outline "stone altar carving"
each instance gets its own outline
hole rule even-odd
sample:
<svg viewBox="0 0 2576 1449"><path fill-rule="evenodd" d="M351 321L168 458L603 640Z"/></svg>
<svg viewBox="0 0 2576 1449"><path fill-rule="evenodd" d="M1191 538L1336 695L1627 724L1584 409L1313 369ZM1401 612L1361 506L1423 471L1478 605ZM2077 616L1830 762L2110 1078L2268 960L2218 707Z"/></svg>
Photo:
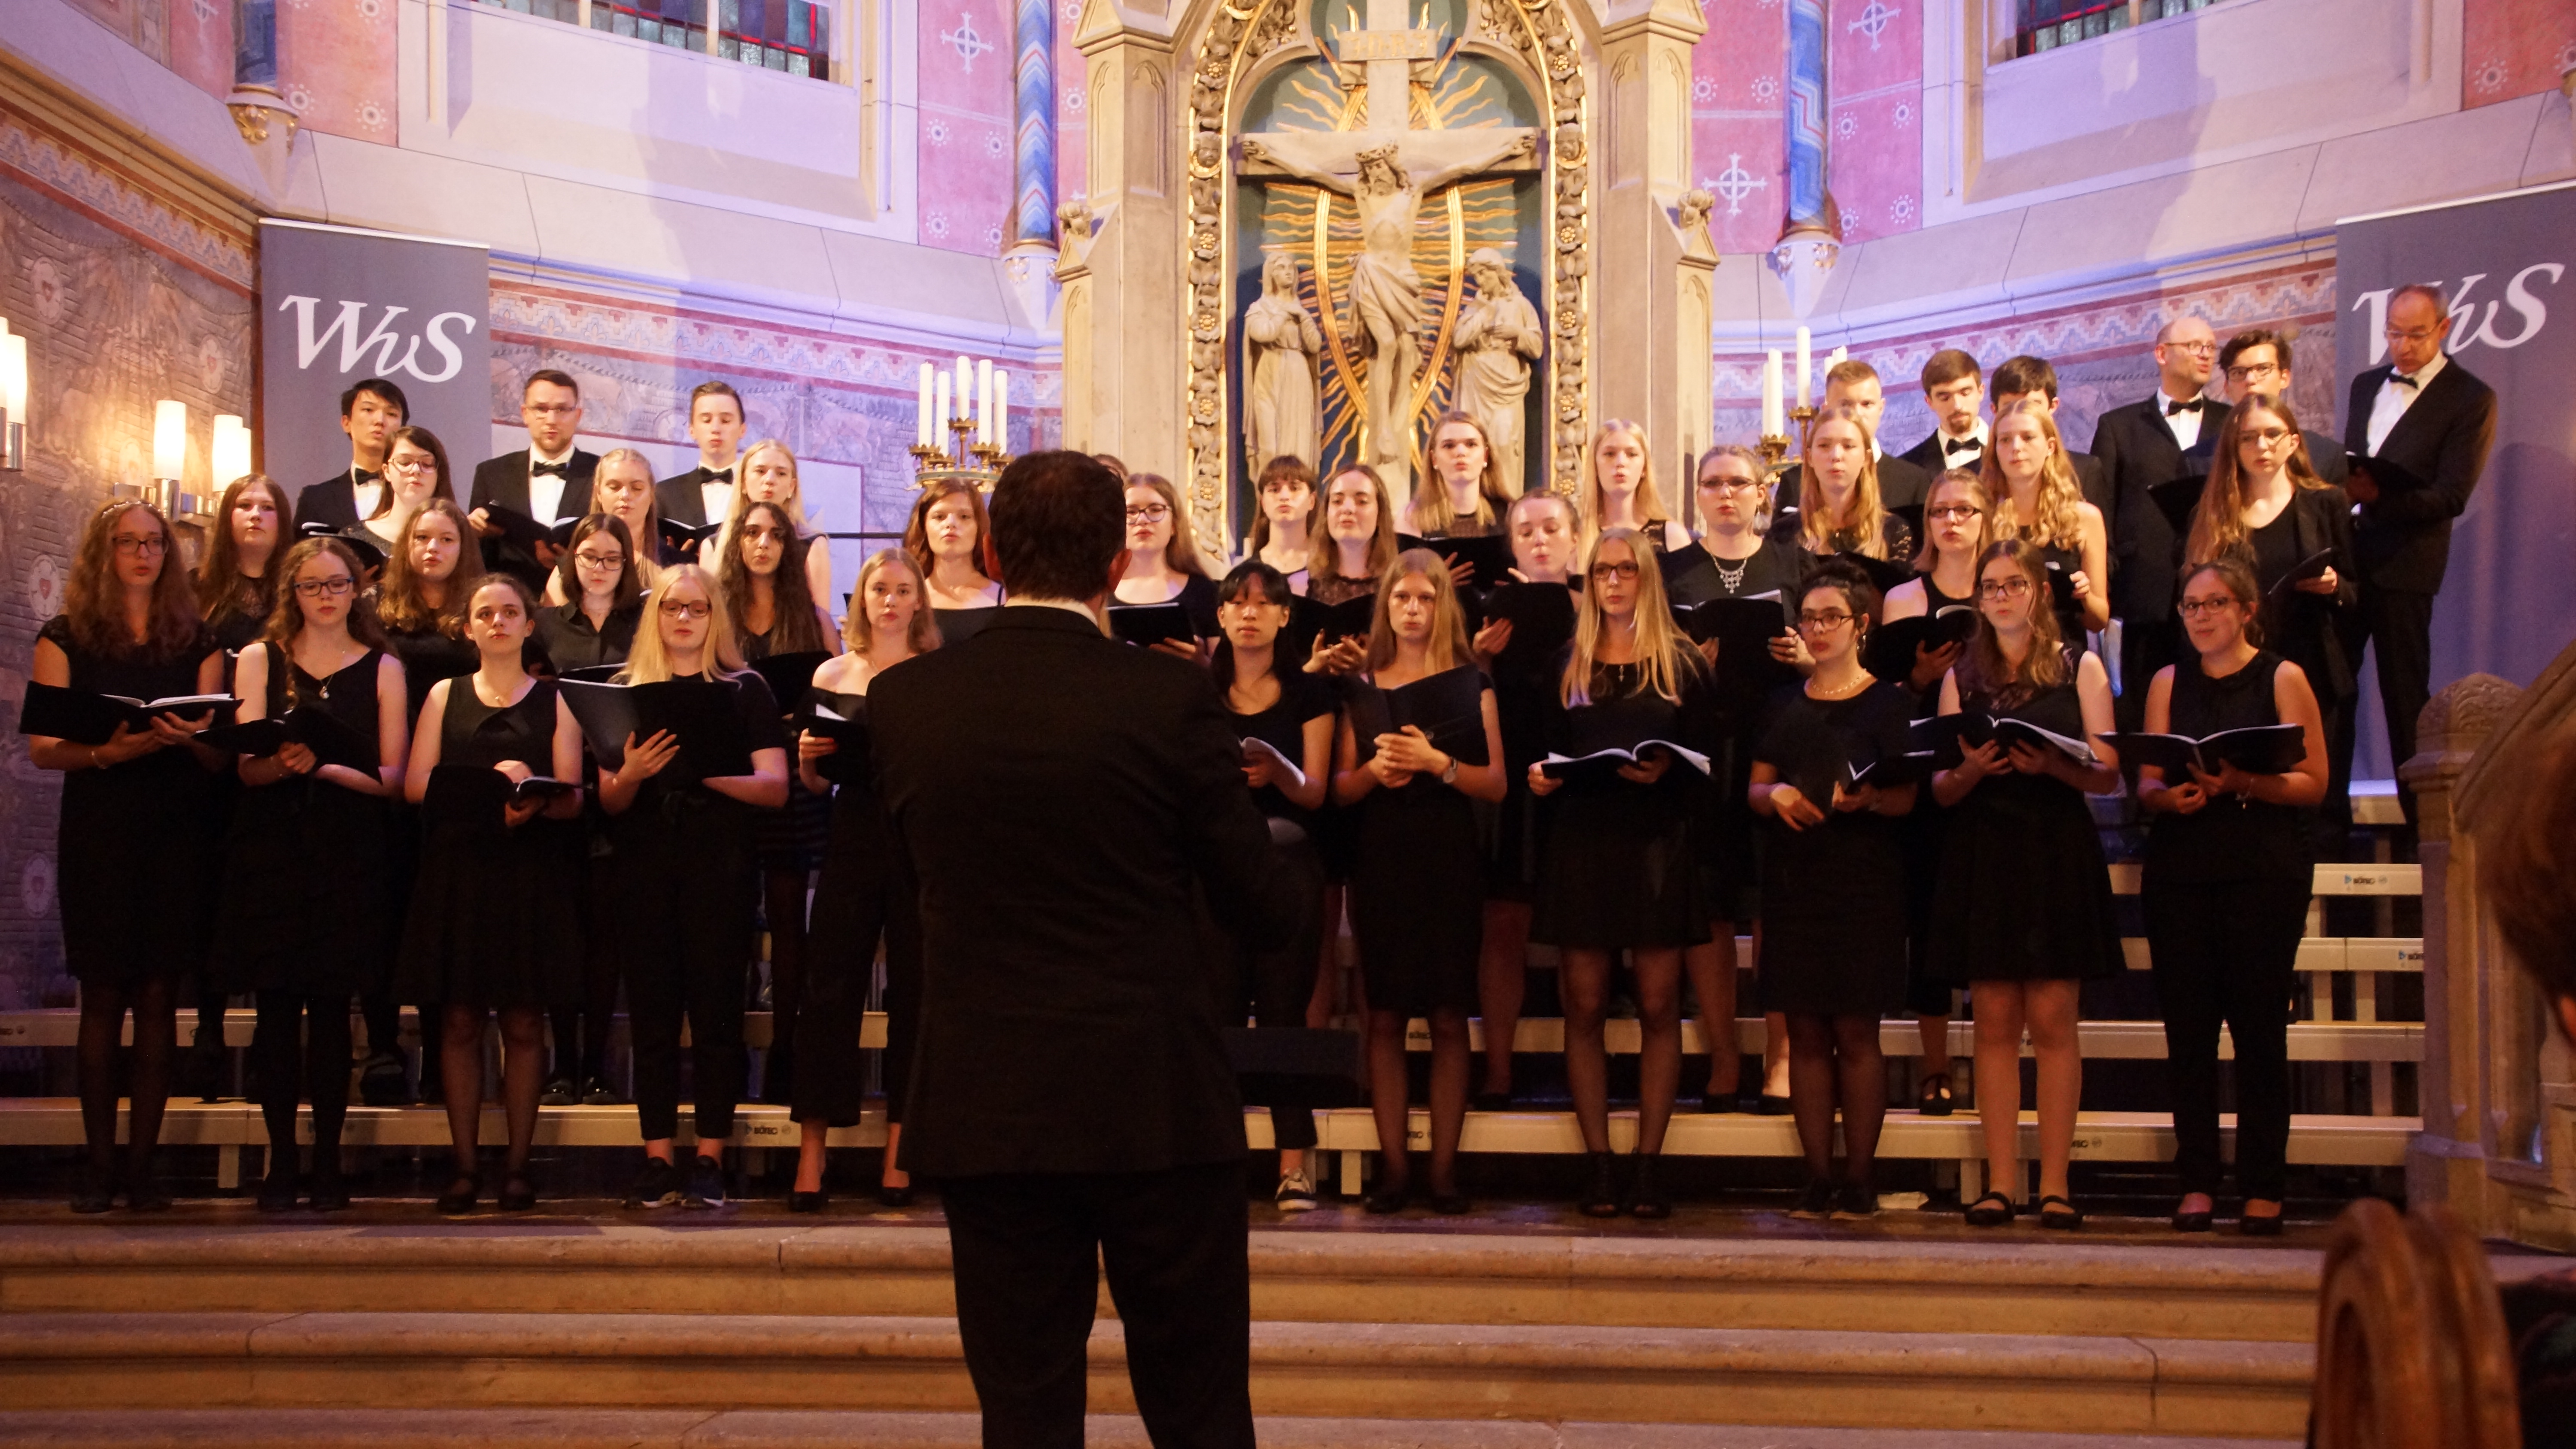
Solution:
<svg viewBox="0 0 2576 1449"><path fill-rule="evenodd" d="M1536 309L1521 293L1506 262L1498 250L1482 247L1469 258L1467 269L1476 297L1459 315L1452 341L1460 356L1453 406L1475 418L1484 429L1506 487L1517 496L1525 484L1525 402L1531 385L1532 366L1544 351L1544 329Z"/></svg>
<svg viewBox="0 0 2576 1449"><path fill-rule="evenodd" d="M1243 405L1248 467L1257 470L1272 458L1290 454L1312 466L1320 466L1321 411L1318 393L1318 360L1325 341L1320 325L1298 298L1296 258L1276 252L1264 262L1262 295L1248 307L1244 321L1245 364Z"/></svg>

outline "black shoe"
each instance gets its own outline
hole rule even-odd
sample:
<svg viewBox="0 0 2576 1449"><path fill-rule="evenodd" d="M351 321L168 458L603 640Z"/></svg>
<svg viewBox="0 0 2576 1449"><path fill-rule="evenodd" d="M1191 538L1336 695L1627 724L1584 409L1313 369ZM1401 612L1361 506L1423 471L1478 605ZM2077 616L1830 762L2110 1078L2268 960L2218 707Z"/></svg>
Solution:
<svg viewBox="0 0 2576 1449"><path fill-rule="evenodd" d="M410 1105L411 1099L401 1057L389 1052L377 1052L366 1059L360 1070L359 1092L361 1102L368 1107L394 1107Z"/></svg>
<svg viewBox="0 0 2576 1449"><path fill-rule="evenodd" d="M2187 1212L2178 1210L2172 1215L2171 1224L2174 1231L2181 1233L2206 1233L2212 1231L2213 1215L2211 1211L2205 1210Z"/></svg>
<svg viewBox="0 0 2576 1449"><path fill-rule="evenodd" d="M1810 1183L1798 1204L1792 1208L1790 1216L1801 1219L1822 1220L1830 1217L1835 1210L1839 1196L1839 1185L1823 1179L1818 1179Z"/></svg>
<svg viewBox="0 0 2576 1449"><path fill-rule="evenodd" d="M828 1204L828 1193L824 1190L811 1191L791 1190L787 1197L787 1210L792 1214L820 1214Z"/></svg>
<svg viewBox="0 0 2576 1449"><path fill-rule="evenodd" d="M1965 1221L1969 1226L1983 1228L2002 1226L2010 1222L2015 1215L2015 1206L2007 1195L1998 1190L1989 1190L1965 1209Z"/></svg>
<svg viewBox="0 0 2576 1449"><path fill-rule="evenodd" d="M156 1172L147 1164L129 1173L126 1195L128 1210L135 1212L159 1212L169 1210L173 1205L173 1197L160 1182Z"/></svg>
<svg viewBox="0 0 2576 1449"><path fill-rule="evenodd" d="M1740 1114L1744 1110L1740 1097L1732 1092L1722 1093L1712 1092L1703 1092L1700 1105L1700 1112L1705 1115Z"/></svg>
<svg viewBox="0 0 2576 1449"><path fill-rule="evenodd" d="M259 1211L265 1213L281 1213L293 1211L297 1204L296 1182L293 1167L274 1168L264 1177L257 1193L256 1203Z"/></svg>
<svg viewBox="0 0 2576 1449"><path fill-rule="evenodd" d="M2284 1214L2277 1213L2269 1215L2240 1214L2239 1229L2241 1235L2251 1237L2276 1237L2282 1235L2284 1224Z"/></svg>
<svg viewBox="0 0 2576 1449"><path fill-rule="evenodd" d="M537 1206L537 1193L530 1178L523 1171L508 1174L495 1203L501 1212L530 1212Z"/></svg>
<svg viewBox="0 0 2576 1449"><path fill-rule="evenodd" d="M311 1210L318 1212L333 1212L347 1209L352 1202L341 1175L336 1169L315 1171L307 1199Z"/></svg>
<svg viewBox="0 0 2576 1449"><path fill-rule="evenodd" d="M603 1077L594 1075L584 1079L579 1099L583 1105L598 1106L624 1105L624 1099L611 1088Z"/></svg>
<svg viewBox="0 0 2576 1449"><path fill-rule="evenodd" d="M1635 1156L1632 1176L1627 1197L1627 1212L1640 1220L1661 1220L1671 1217L1672 1205L1668 1196L1660 1190L1658 1179L1659 1154L1640 1153Z"/></svg>
<svg viewBox="0 0 2576 1449"><path fill-rule="evenodd" d="M1759 1095L1755 1110L1761 1116L1781 1116L1790 1115L1792 1108L1791 1098L1785 1095L1775 1095L1764 1093Z"/></svg>
<svg viewBox="0 0 2576 1449"><path fill-rule="evenodd" d="M700 1156L693 1163L679 1198L680 1206L690 1209L721 1209L728 1203L724 1169L719 1161Z"/></svg>
<svg viewBox="0 0 2576 1449"><path fill-rule="evenodd" d="M916 1190L909 1184L900 1185L886 1184L881 1181L876 1188L877 1201L883 1206L897 1208L907 1207L913 1203Z"/></svg>
<svg viewBox="0 0 2576 1449"><path fill-rule="evenodd" d="M1472 1100L1471 1106L1474 1111L1498 1113L1513 1110L1513 1099L1508 1092L1479 1092Z"/></svg>
<svg viewBox="0 0 2576 1449"><path fill-rule="evenodd" d="M1443 1216L1463 1216L1471 1212L1471 1201L1463 1194L1453 1190L1447 1193L1435 1192L1427 1200L1432 1213Z"/></svg>
<svg viewBox="0 0 2576 1449"><path fill-rule="evenodd" d="M1836 1221L1864 1221L1874 1218L1879 1210L1877 1195L1873 1186L1865 1183L1845 1183L1839 1188L1830 1217Z"/></svg>
<svg viewBox="0 0 2576 1449"><path fill-rule="evenodd" d="M1930 1074L1923 1079L1919 1089L1918 1112L1920 1116L1945 1118L1954 1114L1955 1098L1951 1076L1947 1072Z"/></svg>
<svg viewBox="0 0 2576 1449"><path fill-rule="evenodd" d="M92 1215L107 1213L113 1206L113 1194L108 1173L93 1165L84 1165L81 1169L70 1202L70 1208L75 1214Z"/></svg>
<svg viewBox="0 0 2576 1449"><path fill-rule="evenodd" d="M1366 1194L1363 1200L1364 1211L1372 1215L1391 1215L1403 1212L1410 1205L1411 1195L1409 1184L1399 1184L1394 1186L1380 1186Z"/></svg>
<svg viewBox="0 0 2576 1449"><path fill-rule="evenodd" d="M572 1078L566 1076L558 1076L549 1080L542 1088L539 1105L555 1107L575 1105L580 1099Z"/></svg>
<svg viewBox="0 0 2576 1449"><path fill-rule="evenodd" d="M2037 1215L2041 1226L2046 1229L2065 1231L2080 1229L2084 1221L2084 1215L2065 1197L2052 1194L2039 1199ZM2051 1211L2051 1205L2055 1205L2056 1211Z"/></svg>
<svg viewBox="0 0 2576 1449"><path fill-rule="evenodd" d="M443 1215L456 1216L472 1213L478 1204L479 1192L479 1175L460 1174L435 1201L436 1211Z"/></svg>
<svg viewBox="0 0 2576 1449"><path fill-rule="evenodd" d="M1587 1217L1612 1218L1621 1213L1621 1197L1616 1179L1613 1155L1605 1151L1588 1153L1586 1184L1578 1200L1578 1210Z"/></svg>
<svg viewBox="0 0 2576 1449"><path fill-rule="evenodd" d="M674 1165L661 1159L649 1157L626 1198L628 1205L650 1208L672 1205L679 1200L681 1189L679 1174Z"/></svg>

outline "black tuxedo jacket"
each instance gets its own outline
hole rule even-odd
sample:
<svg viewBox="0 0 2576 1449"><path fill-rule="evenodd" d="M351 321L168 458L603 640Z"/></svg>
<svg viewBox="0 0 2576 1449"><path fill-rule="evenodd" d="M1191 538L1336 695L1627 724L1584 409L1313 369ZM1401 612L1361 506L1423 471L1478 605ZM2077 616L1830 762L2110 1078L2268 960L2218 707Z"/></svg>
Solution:
<svg viewBox="0 0 2576 1449"><path fill-rule="evenodd" d="M2381 589L2430 594L2438 591L2444 578L2453 521L2464 511L2491 449L2497 416L2494 390L2449 358L2387 435L2377 455L2367 451L2372 402L2394 368L2385 365L2362 372L2350 384L2345 443L2355 468L2368 471L2381 491L2378 501L2359 508L2353 544L2364 581Z"/></svg>
<svg viewBox="0 0 2576 1449"><path fill-rule="evenodd" d="M702 486L713 477L702 464L683 473L661 480L656 489L661 516L673 522L698 527L724 520L706 518ZM736 460L735 481L739 482L739 459Z"/></svg>
<svg viewBox="0 0 2576 1449"><path fill-rule="evenodd" d="M2326 482L2340 486L2349 475L2349 461L2344 445L2330 435L2313 429L2303 429L2302 434L2303 446L2312 469Z"/></svg>
<svg viewBox="0 0 2576 1449"><path fill-rule="evenodd" d="M1924 472L1928 479L1935 479L1951 466L1943 446L1943 435L1936 429L1935 433L1898 456ZM1975 455L1959 454L1962 464L1982 460L1981 452Z"/></svg>
<svg viewBox="0 0 2576 1449"><path fill-rule="evenodd" d="M2113 611L2134 624L2171 620L2182 540L2149 493L2151 486L2184 478L2206 478L2216 439L2230 409L2214 399L2203 404L2198 441L2187 454L2166 424L2161 391L2151 398L2110 410L2101 416L2090 452L2099 463L2112 504L2105 514L2111 541Z"/></svg>
<svg viewBox="0 0 2576 1449"><path fill-rule="evenodd" d="M1199 905L1248 951L1284 946L1310 906L1273 867L1269 830L1242 778L1240 742L1204 669L1105 637L1089 619L1052 607L1009 606L976 636L889 669L869 690L873 759L884 804L919 885L925 980L904 1143L905 1167L935 1178L1010 1173L1142 1172L1243 1158L1246 1148L1240 1100L1221 1036L1217 996L1230 969L1199 933Z"/></svg>
<svg viewBox="0 0 2576 1449"><path fill-rule="evenodd" d="M526 515L530 509L531 449L522 449L483 461L475 470L468 511L496 504ZM481 545L486 569L513 573L542 591L548 571L528 550L506 538L486 538ZM569 470L560 509L563 516L576 518L588 514L598 455L576 448L569 458Z"/></svg>
<svg viewBox="0 0 2576 1449"><path fill-rule="evenodd" d="M307 523L320 522L337 531L349 529L361 522L357 514L354 490L354 468L344 470L335 477L302 487L292 505L293 517L285 531L291 540L298 528Z"/></svg>

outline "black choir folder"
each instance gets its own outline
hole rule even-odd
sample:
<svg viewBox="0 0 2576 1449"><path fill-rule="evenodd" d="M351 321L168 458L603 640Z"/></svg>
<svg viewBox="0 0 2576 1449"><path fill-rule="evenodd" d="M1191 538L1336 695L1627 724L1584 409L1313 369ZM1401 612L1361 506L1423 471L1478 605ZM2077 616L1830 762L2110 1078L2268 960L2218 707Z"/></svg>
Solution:
<svg viewBox="0 0 2576 1449"><path fill-rule="evenodd" d="M1703 775L1709 774L1709 758L1703 753L1649 732L1672 724L1673 713L1660 702L1640 699L1573 707L1567 711L1571 755L1550 753L1541 760L1540 768L1548 777L1588 788L1620 783L1619 768L1643 762L1660 750Z"/></svg>
<svg viewBox="0 0 2576 1449"><path fill-rule="evenodd" d="M532 552L536 543L545 543L558 548L569 548L572 532L580 520L576 516L551 525L541 523L528 514L499 504L486 504L483 510L488 523L500 529L504 538Z"/></svg>
<svg viewBox="0 0 2576 1449"><path fill-rule="evenodd" d="M1141 646L1149 646L1168 641L1194 645L1197 634L1187 609L1178 603L1167 602L1158 604L1132 604L1112 605L1105 611L1111 633L1120 640Z"/></svg>
<svg viewBox="0 0 2576 1449"><path fill-rule="evenodd" d="M724 525L720 522L692 526L664 517L657 520L657 527L662 543L674 552L686 553L695 548L702 542L717 535Z"/></svg>
<svg viewBox="0 0 2576 1449"><path fill-rule="evenodd" d="M868 765L869 733L866 696L809 688L802 708L789 721L790 734L810 733L833 741L838 747L835 753L821 758L816 770L825 780L838 784L861 784Z"/></svg>
<svg viewBox="0 0 2576 1449"><path fill-rule="evenodd" d="M1437 749L1468 766L1484 766L1490 762L1480 703L1485 686L1482 671L1469 663L1388 691L1355 679L1347 685L1354 734L1364 753L1374 753L1373 741L1379 735L1395 733L1408 724L1419 728Z"/></svg>
<svg viewBox="0 0 2576 1449"><path fill-rule="evenodd" d="M102 745L108 743L121 723L136 733L149 733L155 716L169 712L190 723L216 714L227 720L239 701L229 694L171 696L148 701L30 681L18 717L21 735L51 736L79 745Z"/></svg>
<svg viewBox="0 0 2576 1449"><path fill-rule="evenodd" d="M1509 622L1513 633L1495 662L1527 660L1542 667L1572 640L1575 624L1575 597L1570 586L1553 583L1506 582L1484 596L1481 610L1484 623Z"/></svg>
<svg viewBox="0 0 2576 1449"><path fill-rule="evenodd" d="M558 686L597 758L613 769L622 762L625 741L630 734L640 743L659 732L670 731L681 746L677 764L699 779L747 775L752 769L749 740L735 702L735 686L699 677L625 686L564 679Z"/></svg>
<svg viewBox="0 0 2576 1449"><path fill-rule="evenodd" d="M1951 768L1959 763L1963 749L1997 741L2007 749L2022 744L2056 750L2081 765L2098 764L2098 757L2088 744L2017 718L1993 716L1981 711L1965 711L1911 722L1912 742L1917 750L1932 755L1936 768Z"/></svg>
<svg viewBox="0 0 2576 1449"><path fill-rule="evenodd" d="M318 707L306 705L289 709L284 715L219 726L203 731L197 738L209 747L251 757L268 757L290 743L301 744L312 750L319 764L339 764L371 775L382 768L377 742Z"/></svg>
<svg viewBox="0 0 2576 1449"><path fill-rule="evenodd" d="M579 791L579 783L536 774L515 783L496 768L443 763L432 769L422 803L424 813L434 820L467 818L478 814L497 822L499 809L504 805L541 802Z"/></svg>
<svg viewBox="0 0 2576 1449"><path fill-rule="evenodd" d="M1301 595L1292 606L1291 619L1286 632L1296 632L1321 644L1347 637L1368 638L1373 628L1376 599L1372 593L1357 596L1335 605L1323 605Z"/></svg>
<svg viewBox="0 0 2576 1449"><path fill-rule="evenodd" d="M1771 655L1771 640L1793 631L1779 590L1769 590L1758 594L1714 599L1675 610L1676 621L1695 643L1718 642L1715 668L1721 677L1758 688L1790 681L1796 671Z"/></svg>
<svg viewBox="0 0 2576 1449"><path fill-rule="evenodd" d="M1892 788L1918 783L1929 778L1938 766L1936 752L1928 750L1913 750L1884 757L1865 765L1855 762L1846 763L1843 782L1852 787L1869 786Z"/></svg>
<svg viewBox="0 0 2576 1449"><path fill-rule="evenodd" d="M2193 765L2214 776L2223 764L2232 764L2250 774L2283 774L2297 767L2306 755L2304 728L2294 722L2227 730L2198 739L2171 733L2119 733L2108 738L2124 761L2161 768L2168 783L2183 783Z"/></svg>
<svg viewBox="0 0 2576 1449"><path fill-rule="evenodd" d="M361 524L342 530L322 522L309 522L299 526L299 538L333 538L344 544L355 554L364 570L380 570L387 561L387 553L382 543Z"/></svg>
<svg viewBox="0 0 2576 1449"><path fill-rule="evenodd" d="M1471 564L1474 572L1467 586L1479 589L1493 589L1507 582L1514 560L1508 537L1501 534L1463 537L1435 537L1424 540L1422 545L1437 553L1453 566L1462 562Z"/></svg>
<svg viewBox="0 0 2576 1449"><path fill-rule="evenodd" d="M785 713L792 702L804 699L811 688L814 673L834 655L826 651L799 651L771 655L751 663L750 668L767 682L773 698Z"/></svg>
<svg viewBox="0 0 2576 1449"><path fill-rule="evenodd" d="M1905 685L1910 679L1919 651L1965 643L1975 635L1978 616L1972 607L1956 603L1929 614L1892 621L1873 630L1863 652L1864 665L1877 679Z"/></svg>

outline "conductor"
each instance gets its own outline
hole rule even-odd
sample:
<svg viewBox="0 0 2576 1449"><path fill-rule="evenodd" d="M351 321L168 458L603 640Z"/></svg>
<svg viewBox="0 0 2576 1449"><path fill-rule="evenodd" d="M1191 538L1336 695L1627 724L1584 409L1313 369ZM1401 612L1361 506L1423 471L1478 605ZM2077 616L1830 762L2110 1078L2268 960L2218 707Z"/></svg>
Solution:
<svg viewBox="0 0 2576 1449"><path fill-rule="evenodd" d="M1009 604L975 637L891 669L870 691L874 756L884 803L918 878L925 959L921 1023L901 1165L937 1184L949 1226L960 1332L988 1446L1078 1449L1083 1438L1088 1340L1103 1266L1123 1328L1131 1383L1144 1424L1159 1449L1251 1446L1246 1148L1242 1112L1215 1005L1224 965L1200 944L1198 905L1248 949L1275 949L1291 935L1299 906L1269 882L1269 832L1245 785L1239 744L1204 670L1106 636L1103 607L1125 560L1124 493L1116 476L1084 454L1053 450L1012 462L991 494L992 535Z"/></svg>

